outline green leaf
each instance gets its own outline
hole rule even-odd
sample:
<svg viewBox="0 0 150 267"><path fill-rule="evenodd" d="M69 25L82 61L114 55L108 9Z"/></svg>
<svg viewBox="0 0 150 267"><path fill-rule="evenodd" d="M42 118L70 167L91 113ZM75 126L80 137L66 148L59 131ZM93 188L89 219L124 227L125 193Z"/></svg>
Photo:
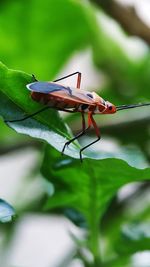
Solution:
<svg viewBox="0 0 150 267"><path fill-rule="evenodd" d="M122 230L122 233L125 238L129 241L129 240L132 241L139 241L143 239L150 239L150 224L148 223L131 223L133 224L125 225L124 226Z"/></svg>
<svg viewBox="0 0 150 267"><path fill-rule="evenodd" d="M42 108L41 105L31 99L29 90L27 90L26 85L34 80L32 77L24 72L11 70L1 63L0 66L0 113L2 117L6 120L10 120L23 118L27 114L31 114ZM7 123L10 127L19 133L25 134L38 139L45 141L54 147L59 151L61 151L66 141L71 138L71 134L68 127L64 124L57 111L53 109L50 109L35 116L26 120L12 123ZM108 153L104 151L98 152L90 152L87 150L83 155L83 157L93 158L97 159L110 158L114 157L126 160L130 165L134 166L138 166L142 168L145 164L145 160L140 153L136 151L126 150L121 150L117 149L119 150ZM65 150L65 154L75 158L79 158L79 151L80 147L77 142L69 145Z"/></svg>
<svg viewBox="0 0 150 267"><path fill-rule="evenodd" d="M133 267L131 258L129 257L126 256L128 255L123 256L122 254L122 257L117 258L107 261L104 265L104 267Z"/></svg>
<svg viewBox="0 0 150 267"><path fill-rule="evenodd" d="M44 79L52 79L72 54L78 50L88 45L89 41L89 30L82 7L79 1L65 0L56 1L50 0L41 1L43 0L30 0L29 2L23 1L15 2L17 1L7 1L0 4L4 6L0 9L0 31L1 35L0 42L1 60L11 67L22 69L28 72L35 73L37 77L41 77Z"/></svg>
<svg viewBox="0 0 150 267"><path fill-rule="evenodd" d="M26 116L26 114L31 114L42 108L41 105L32 100L30 96L30 92L27 90L26 85L34 80L30 75L25 74L24 72L11 70L9 69L1 63L0 66L0 115L6 120L20 119ZM10 127L19 133L27 134L27 135L46 141L60 151L62 150L63 146L66 141L66 138L71 138L71 133L63 122L56 110L52 109L34 116L34 119L28 119L24 121L12 123L7 123ZM70 156L79 157L78 148L73 144L68 149L64 152Z"/></svg>
<svg viewBox="0 0 150 267"><path fill-rule="evenodd" d="M31 82L33 82L33 77L23 72L9 69L4 65L0 62L0 91L8 97L13 102L23 111L27 113L31 114L40 109L41 105L32 100L30 96L30 92L27 90L26 85ZM48 111L43 113L37 116L38 120L44 123L44 124L53 128L59 132L64 132L64 134L67 133L67 130L63 123L59 117L57 112L53 110ZM5 117L5 119L15 119L16 114L11 114L11 111L9 117ZM3 103L3 105L6 105L5 108L6 109L8 105L7 103ZM17 116L16 117L18 119L21 117ZM51 123L49 119L49 118L51 118Z"/></svg>
<svg viewBox="0 0 150 267"><path fill-rule="evenodd" d="M79 161L75 160L64 159L60 160L58 158L58 154L47 147L45 155L43 162L42 170L42 174L54 184L56 190L54 195L50 198L48 200L45 206L46 209L57 207L73 207L84 215L87 219L91 218L92 213L94 217L98 218L102 215L111 199L115 195L119 188L128 183L136 181L140 181L150 179L150 170L149 168L141 170L134 168L130 166L125 162L121 160L117 159L106 159L94 161L89 159L85 159L82 165Z"/></svg>
<svg viewBox="0 0 150 267"><path fill-rule="evenodd" d="M144 223L136 222L138 223L133 223L124 225L122 228L120 239L118 241L116 245L116 250L121 254L131 254L135 253L139 251L149 250L150 248L150 223L146 222Z"/></svg>
<svg viewBox="0 0 150 267"><path fill-rule="evenodd" d="M88 232L88 236L86 242L86 246L90 250L94 257L94 264L90 266L100 266L99 237L99 227L100 221L110 202L117 192L123 185L136 181L150 180L150 168L144 169L141 170L130 166L122 160L116 159L106 159L94 161L90 159L84 159L83 165L77 160L65 158L61 160L58 157L58 153L47 146L41 170L42 175L52 183L53 183L55 190L53 195L49 197L44 207L46 210L58 208L73 209L81 215L84 226L87 226Z"/></svg>
<svg viewBox="0 0 150 267"><path fill-rule="evenodd" d="M0 200L0 222L3 223L10 222L15 214L15 211L13 207L7 202L1 199Z"/></svg>

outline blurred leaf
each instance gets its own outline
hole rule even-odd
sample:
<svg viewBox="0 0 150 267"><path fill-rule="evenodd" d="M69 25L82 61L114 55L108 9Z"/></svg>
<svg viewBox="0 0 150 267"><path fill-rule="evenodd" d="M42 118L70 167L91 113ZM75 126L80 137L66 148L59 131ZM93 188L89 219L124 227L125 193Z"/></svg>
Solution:
<svg viewBox="0 0 150 267"><path fill-rule="evenodd" d="M109 206L102 220L101 227L101 235L104 240L105 244L103 252L103 257L107 259L108 255L111 257L117 252L117 254L121 253L121 258L124 254L125 257L125 253L129 249L130 251L135 249L135 242L133 242L133 249L132 246L132 241L129 240L129 246L128 243L128 239L124 235L124 227L128 228L133 225L137 226L140 221L144 223L145 222L150 220L149 205L149 187L148 189L149 182L146 183L132 184L131 187L128 187L131 191L129 196L125 196L121 200L116 197ZM140 244L136 247L137 251L139 246L140 249ZM137 187L135 191L134 186ZM130 232L132 234L132 228ZM147 245L145 243L145 248ZM139 187L136 186L139 185ZM134 229L133 232L134 235Z"/></svg>
<svg viewBox="0 0 150 267"><path fill-rule="evenodd" d="M122 235L116 244L116 249L119 253L124 254L131 254L135 253L139 251L145 251L150 249L150 224L145 222L146 223L135 223L124 225L122 228Z"/></svg>
<svg viewBox="0 0 150 267"><path fill-rule="evenodd" d="M104 267L133 267L132 263L131 262L131 258L126 256L124 256L117 258L116 256L116 258L106 262L104 265Z"/></svg>
<svg viewBox="0 0 150 267"><path fill-rule="evenodd" d="M101 10L98 12L96 8L86 3L84 7L85 14L89 25L92 46L95 64L98 66L100 72L105 73L105 83L101 86L100 95L105 99L117 105L150 101L150 89L149 91L150 81L149 79L150 75L149 69L150 61L150 55L149 51L143 53L143 57L137 58L130 58L130 57L119 42L118 38L112 37L111 30L114 26L115 31L121 32L120 37L124 38L125 42L130 42L130 37L128 37L119 29L116 30L116 24L106 16L105 17ZM148 150L150 117L150 108L141 108L133 111L129 111L119 112L113 116L97 116L98 125L102 125L101 129L106 135L115 137L124 144L134 144L138 145L144 153L148 159L150 159L149 150ZM73 120L79 117L73 115L67 116L67 122L72 123L74 131L76 131L76 124Z"/></svg>
<svg viewBox="0 0 150 267"><path fill-rule="evenodd" d="M10 222L15 214L15 211L13 207L7 202L1 199L0 200L0 222L3 223Z"/></svg>
<svg viewBox="0 0 150 267"><path fill-rule="evenodd" d="M150 224L148 223L131 223L133 224L125 225L124 226L122 230L122 233L125 238L132 241L139 241L143 239L150 239Z"/></svg>
<svg viewBox="0 0 150 267"><path fill-rule="evenodd" d="M79 1L65 0L56 1L50 0L41 1L43 0L31 0L29 1L8 1L1 3L0 14L0 33L1 35L0 42L1 60L11 67L21 69L28 72L35 73L37 77L41 77L44 79L49 79L53 77L64 64L71 54L88 45L89 41L89 31L88 26L83 9Z"/></svg>
<svg viewBox="0 0 150 267"><path fill-rule="evenodd" d="M125 50L117 38L113 37L111 32L112 32L113 27L116 32L121 32L120 36L127 42L129 40L130 42L130 37L127 37L125 33L118 27L116 31L116 26L111 19L105 15L102 10L97 11L97 9L91 5L84 4L84 8L87 20L89 24L91 40L92 50L93 48L94 61L97 66L106 75L108 81L103 87L104 90L102 96L107 99L116 104L123 104L141 102L148 100L150 97L149 85L150 69L149 67L150 63L150 55L149 51L144 54L142 58L138 58L132 59L125 51ZM109 28L109 24L111 25Z"/></svg>
<svg viewBox="0 0 150 267"><path fill-rule="evenodd" d="M116 138L119 142L125 146L138 146L148 160L149 161L150 160L149 145L149 140L150 136L149 131L150 121L150 117L146 116L142 118L141 114L147 114L148 116L150 108L148 108L143 110L143 109L136 112L131 112L129 111L123 112L122 117L122 123L121 121L121 117L118 122L118 117L116 114L116 123L113 119L111 126L108 122L108 125L104 126L101 127L101 131L102 131L104 135L109 136ZM126 121L123 120L126 118Z"/></svg>
<svg viewBox="0 0 150 267"><path fill-rule="evenodd" d="M76 209L67 208L65 210L64 208L63 214L69 219L77 226L81 228L85 229L87 228L87 224L83 215L75 210Z"/></svg>

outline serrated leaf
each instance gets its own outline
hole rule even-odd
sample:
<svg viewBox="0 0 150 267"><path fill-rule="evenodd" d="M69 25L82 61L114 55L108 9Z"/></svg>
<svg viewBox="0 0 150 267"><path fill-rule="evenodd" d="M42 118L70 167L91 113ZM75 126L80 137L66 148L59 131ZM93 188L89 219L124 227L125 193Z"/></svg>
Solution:
<svg viewBox="0 0 150 267"><path fill-rule="evenodd" d="M13 207L7 202L1 199L0 200L0 222L3 223L10 222L15 214L15 211Z"/></svg>

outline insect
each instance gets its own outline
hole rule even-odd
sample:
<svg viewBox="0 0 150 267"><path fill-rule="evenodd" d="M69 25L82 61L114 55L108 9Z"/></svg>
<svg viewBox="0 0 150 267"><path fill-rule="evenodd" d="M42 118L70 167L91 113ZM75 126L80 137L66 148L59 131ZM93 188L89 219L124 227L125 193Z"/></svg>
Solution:
<svg viewBox="0 0 150 267"><path fill-rule="evenodd" d="M97 139L80 149L80 159L82 163L82 152L87 148L100 140L101 136L100 131L93 117L96 114L112 114L117 112L121 110L144 106L150 105L150 103L141 103L137 104L116 106L108 101L105 101L104 99L94 92L91 92L80 89L81 79L81 72L75 72L56 80L52 82L45 82L37 81L33 74L34 81L26 86L31 92L31 98L35 101L39 102L45 105L45 107L38 111L25 117L16 120L6 121L4 122L13 122L22 121L29 118L34 116L39 113L49 108L53 108L58 110L72 113L79 112L81 113L82 121L82 130L75 136L64 144L62 151L62 155L64 152L66 147L75 140L82 136L92 127L93 125ZM58 82L69 77L77 74L77 83L76 88L73 88L59 84ZM88 116L88 123L86 127L85 116L86 112Z"/></svg>

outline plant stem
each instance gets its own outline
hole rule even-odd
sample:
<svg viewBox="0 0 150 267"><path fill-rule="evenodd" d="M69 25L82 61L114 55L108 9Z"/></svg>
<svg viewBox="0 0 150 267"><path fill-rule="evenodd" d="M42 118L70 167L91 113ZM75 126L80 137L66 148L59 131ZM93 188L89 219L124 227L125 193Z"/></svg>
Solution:
<svg viewBox="0 0 150 267"><path fill-rule="evenodd" d="M90 236L90 241L91 251L93 255L93 267L101 266L100 254L99 247L99 223L97 223L97 219L96 221L94 217L92 218L91 219Z"/></svg>
<svg viewBox="0 0 150 267"><path fill-rule="evenodd" d="M90 249L93 255L93 266L91 267L98 267L102 266L102 265L100 257L100 253L99 234L99 210L98 205L99 199L98 201L97 181L96 177L95 177L92 169L90 168L89 167L90 177L90 204L89 202L90 206L89 225L89 237Z"/></svg>

